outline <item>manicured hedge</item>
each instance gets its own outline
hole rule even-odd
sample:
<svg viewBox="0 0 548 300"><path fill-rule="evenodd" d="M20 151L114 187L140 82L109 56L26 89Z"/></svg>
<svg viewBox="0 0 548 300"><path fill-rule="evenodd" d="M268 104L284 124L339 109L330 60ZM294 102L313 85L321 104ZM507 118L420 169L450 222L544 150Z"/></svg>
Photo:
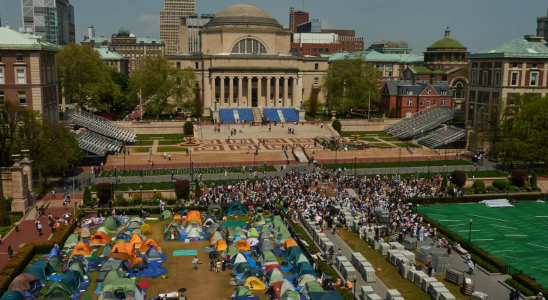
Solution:
<svg viewBox="0 0 548 300"><path fill-rule="evenodd" d="M444 204L465 203L469 203L478 202L483 200L498 199L507 197L503 195L477 195L475 196L447 197L431 198L411 198L403 199L409 203L418 204ZM541 201L544 197L544 194L540 193L528 193L526 194L519 194L509 195L509 200L513 199L516 200L526 200L533 201L541 199Z"/></svg>
<svg viewBox="0 0 548 300"><path fill-rule="evenodd" d="M534 294L538 294L540 292L544 293L542 294L544 295L548 295L548 290L547 288L542 286L531 278L524 275L520 273L515 273L513 274L512 275L512 279L516 281L520 284L522 285L533 292Z"/></svg>
<svg viewBox="0 0 548 300"><path fill-rule="evenodd" d="M510 286L515 289L517 290L519 287L519 291L520 289L522 295L527 296L533 296L534 294L533 292L515 280L514 279L508 278L505 282Z"/></svg>

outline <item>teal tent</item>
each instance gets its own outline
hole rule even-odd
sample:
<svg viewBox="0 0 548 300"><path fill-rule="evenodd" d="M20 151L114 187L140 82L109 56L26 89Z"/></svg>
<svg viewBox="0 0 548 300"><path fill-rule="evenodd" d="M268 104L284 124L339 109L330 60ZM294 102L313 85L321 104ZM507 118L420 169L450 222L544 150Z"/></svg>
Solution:
<svg viewBox="0 0 548 300"><path fill-rule="evenodd" d="M127 272L122 270L116 269L114 269L107 272L103 280L102 287L107 285L112 282L113 282L118 279L125 278L126 273Z"/></svg>
<svg viewBox="0 0 548 300"><path fill-rule="evenodd" d="M24 295L21 292L17 291L5 291L0 299L1 300L21 300L25 299Z"/></svg>
<svg viewBox="0 0 548 300"><path fill-rule="evenodd" d="M245 206L238 202L231 202L226 208L226 216L228 217L236 215L246 215L247 213L247 209Z"/></svg>
<svg viewBox="0 0 548 300"><path fill-rule="evenodd" d="M85 264L81 262L74 262L70 265L69 270L73 270L76 271L80 273L80 275L84 276L86 273L87 268Z"/></svg>
<svg viewBox="0 0 548 300"><path fill-rule="evenodd" d="M46 283L47 279L47 276L51 275L54 271L53 267L47 262L45 261L36 261L32 263L32 264L27 270L26 272L35 276L43 283Z"/></svg>
<svg viewBox="0 0 548 300"><path fill-rule="evenodd" d="M63 273L63 276L60 282L62 282L66 284L70 287L72 293L74 293L78 292L78 289L83 281L83 277L78 271L72 270L68 270Z"/></svg>
<svg viewBox="0 0 548 300"><path fill-rule="evenodd" d="M309 296L310 300L342 300L344 299L339 292L340 291L320 291L316 292L309 292Z"/></svg>
<svg viewBox="0 0 548 300"><path fill-rule="evenodd" d="M102 225L102 227L104 227L110 231L111 232L118 232L118 228L121 227L121 223L120 222L117 218L113 216L110 216L106 218Z"/></svg>
<svg viewBox="0 0 548 300"><path fill-rule="evenodd" d="M174 216L173 212L170 209L166 209L160 214L159 219L160 220L172 220Z"/></svg>
<svg viewBox="0 0 548 300"><path fill-rule="evenodd" d="M48 263L53 267L61 266L62 264L63 259L62 257L58 255L54 255L49 258Z"/></svg>
<svg viewBox="0 0 548 300"><path fill-rule="evenodd" d="M72 293L71 289L66 283L60 282L55 282L49 286L48 287L45 295L44 300L72 300Z"/></svg>
<svg viewBox="0 0 548 300"><path fill-rule="evenodd" d="M251 265L250 264L246 262L241 262L243 263L238 263L235 267L236 272L239 274L243 274L247 271L251 271L253 269Z"/></svg>
<svg viewBox="0 0 548 300"><path fill-rule="evenodd" d="M309 263L310 262L300 262L291 269L291 272L299 276L299 277L307 274L312 276L317 277L317 275L316 273Z"/></svg>
<svg viewBox="0 0 548 300"><path fill-rule="evenodd" d="M275 268L273 268L266 273L266 277L269 285L270 284L280 281L282 281L285 279L283 274L279 269Z"/></svg>
<svg viewBox="0 0 548 300"><path fill-rule="evenodd" d="M247 237L245 232L244 231L241 227L234 227L232 231L230 232L229 237L234 238L236 236L240 236L240 237L245 239Z"/></svg>
<svg viewBox="0 0 548 300"><path fill-rule="evenodd" d="M222 217L223 214L221 205L217 204L213 204L209 206L208 210L208 214L212 215L216 217Z"/></svg>

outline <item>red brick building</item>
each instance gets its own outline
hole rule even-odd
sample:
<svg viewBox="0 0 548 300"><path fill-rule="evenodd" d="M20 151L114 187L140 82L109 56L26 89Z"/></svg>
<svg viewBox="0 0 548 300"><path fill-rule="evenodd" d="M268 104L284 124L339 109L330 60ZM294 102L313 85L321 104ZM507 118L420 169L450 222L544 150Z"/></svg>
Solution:
<svg viewBox="0 0 548 300"><path fill-rule="evenodd" d="M446 81L436 81L432 77L430 81L406 80L398 80L386 81L382 89L380 106L381 112L388 117L393 108L395 109L397 118L409 117L418 112L435 106L451 108L452 104L451 88Z"/></svg>
<svg viewBox="0 0 548 300"><path fill-rule="evenodd" d="M8 24L6 27L0 27L0 106L6 101L15 101L20 105L37 111L43 114L53 123L57 123L59 119L59 115L56 61L56 54L60 49L56 46L40 39L36 36L29 34L20 33L11 29Z"/></svg>

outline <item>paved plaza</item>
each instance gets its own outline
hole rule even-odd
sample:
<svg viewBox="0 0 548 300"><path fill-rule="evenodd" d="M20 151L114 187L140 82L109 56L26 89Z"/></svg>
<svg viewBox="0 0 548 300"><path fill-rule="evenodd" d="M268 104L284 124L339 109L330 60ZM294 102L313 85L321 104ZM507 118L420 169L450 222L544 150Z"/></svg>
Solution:
<svg viewBox="0 0 548 300"><path fill-rule="evenodd" d="M198 126L198 139L200 140L225 139L229 137L232 139L250 139L263 138L267 139L272 138L283 138L287 139L294 138L313 138L318 136L323 137L331 137L332 135L326 123L323 127L319 124L303 123L298 123L298 125L294 125L291 123L273 125L261 125L251 126L249 124L240 124L220 125L220 132L214 132L214 125L202 125ZM230 130L235 128L237 132L235 136L230 136ZM294 134L288 134L288 128L294 129Z"/></svg>

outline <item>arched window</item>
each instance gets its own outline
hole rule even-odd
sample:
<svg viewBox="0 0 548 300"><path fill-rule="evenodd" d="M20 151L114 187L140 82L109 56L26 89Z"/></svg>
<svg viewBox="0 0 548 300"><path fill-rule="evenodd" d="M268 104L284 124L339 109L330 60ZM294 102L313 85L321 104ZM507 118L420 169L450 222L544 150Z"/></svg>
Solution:
<svg viewBox="0 0 548 300"><path fill-rule="evenodd" d="M463 98L464 98L465 92L465 88L463 83L459 81L459 82L456 83L454 90L454 98L458 99Z"/></svg>
<svg viewBox="0 0 548 300"><path fill-rule="evenodd" d="M240 41L236 44L232 50L232 53L247 54L263 54L267 53L266 49L262 43L254 39L250 38L246 39L244 39Z"/></svg>

